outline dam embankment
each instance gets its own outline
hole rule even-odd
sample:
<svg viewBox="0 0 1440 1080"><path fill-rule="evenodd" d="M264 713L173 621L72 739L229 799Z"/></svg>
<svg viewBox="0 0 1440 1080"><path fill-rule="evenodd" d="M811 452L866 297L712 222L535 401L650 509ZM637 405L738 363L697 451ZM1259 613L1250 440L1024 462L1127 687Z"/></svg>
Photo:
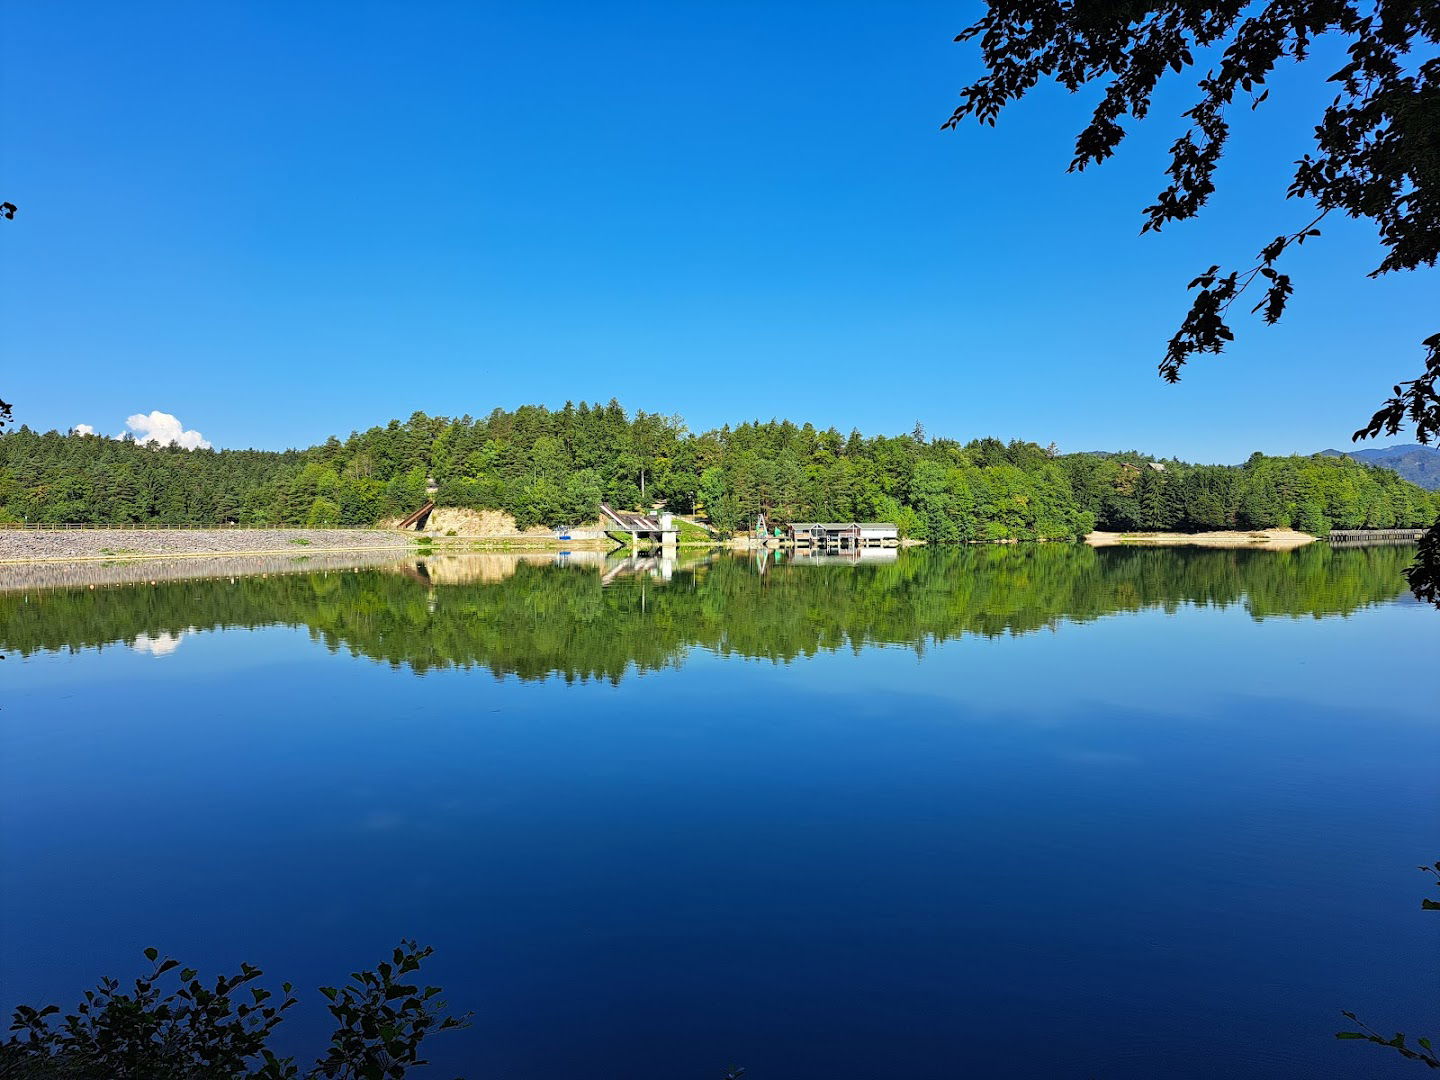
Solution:
<svg viewBox="0 0 1440 1080"><path fill-rule="evenodd" d="M127 528L86 528L28 529L0 529L0 562L113 560L162 557L195 557L244 554L297 554L335 551L392 550L400 554L410 549L416 535L376 529L236 528L187 529Z"/></svg>

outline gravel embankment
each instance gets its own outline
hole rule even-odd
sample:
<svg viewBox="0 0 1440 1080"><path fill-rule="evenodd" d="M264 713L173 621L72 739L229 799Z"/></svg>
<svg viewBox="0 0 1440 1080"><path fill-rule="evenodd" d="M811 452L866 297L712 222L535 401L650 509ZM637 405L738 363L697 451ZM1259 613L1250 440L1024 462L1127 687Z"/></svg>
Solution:
<svg viewBox="0 0 1440 1080"><path fill-rule="evenodd" d="M411 566L405 555L390 548L353 551L332 550L306 554L235 555L212 555L204 557L173 557L159 556L139 558L0 562L0 597L8 593L57 588L89 587L94 588L191 580L208 580L258 575L329 573L376 567Z"/></svg>
<svg viewBox="0 0 1440 1080"><path fill-rule="evenodd" d="M240 554L298 554L308 552L374 549L408 550L416 535L382 530L279 529L196 529L192 530L146 529L59 529L55 530L0 530L0 562L20 561L109 559Z"/></svg>

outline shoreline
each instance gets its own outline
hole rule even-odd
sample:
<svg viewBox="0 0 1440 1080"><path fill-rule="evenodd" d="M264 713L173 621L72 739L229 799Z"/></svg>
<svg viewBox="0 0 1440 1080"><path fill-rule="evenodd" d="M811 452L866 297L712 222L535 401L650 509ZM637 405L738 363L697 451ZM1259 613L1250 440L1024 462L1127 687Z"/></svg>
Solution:
<svg viewBox="0 0 1440 1080"><path fill-rule="evenodd" d="M289 556L303 559L310 553L292 547L284 549L241 549L218 551L186 552L132 552L108 554L38 557L8 557L0 560L0 566L8 566L38 564L44 565L133 562L154 560L221 558L267 556ZM409 552L393 545L364 545L366 546L328 547L317 550L314 554L380 552L392 552L402 556Z"/></svg>
<svg viewBox="0 0 1440 1080"><path fill-rule="evenodd" d="M341 553L361 554L387 552L401 559L418 555L584 551L607 552L614 546L603 539L586 537L563 541L551 535L497 534L443 535L380 529L329 529L294 527L234 528L101 528L0 530L0 567L36 564L62 565L240 557L313 556ZM718 545L691 541L678 544L679 549L710 548Z"/></svg>
<svg viewBox="0 0 1440 1080"><path fill-rule="evenodd" d="M402 556L414 548L413 536L379 530L302 528L211 529L195 528L108 528L0 530L0 565L31 563L63 563L124 562L163 558L199 558L233 556L293 556L345 552L351 553L389 551Z"/></svg>
<svg viewBox="0 0 1440 1080"><path fill-rule="evenodd" d="M608 550L603 541L588 538L563 541L551 536L461 534L444 536L379 529L349 530L292 528L236 529L155 529L125 528L0 530L0 565L117 563L164 559L295 556L346 553L392 552L396 557L430 554ZM1231 530L1196 533L1130 533L1094 531L1083 538L1090 547L1125 546L1193 546L1227 548L1244 547L1286 550L1316 542L1322 538L1292 530L1271 529L1247 531ZM685 541L679 547L752 547L750 540L716 540L712 542ZM919 546L922 542L906 539L899 547Z"/></svg>

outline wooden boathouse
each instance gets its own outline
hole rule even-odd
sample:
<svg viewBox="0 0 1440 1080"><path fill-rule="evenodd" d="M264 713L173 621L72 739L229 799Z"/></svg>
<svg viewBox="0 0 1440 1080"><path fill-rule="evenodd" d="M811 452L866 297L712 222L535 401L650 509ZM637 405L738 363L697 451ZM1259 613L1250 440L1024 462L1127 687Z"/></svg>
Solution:
<svg viewBox="0 0 1440 1080"><path fill-rule="evenodd" d="M824 523L824 522L791 523L785 532L788 542L797 547L822 548L832 550L851 550L869 547L897 546L899 541L898 527L891 523Z"/></svg>

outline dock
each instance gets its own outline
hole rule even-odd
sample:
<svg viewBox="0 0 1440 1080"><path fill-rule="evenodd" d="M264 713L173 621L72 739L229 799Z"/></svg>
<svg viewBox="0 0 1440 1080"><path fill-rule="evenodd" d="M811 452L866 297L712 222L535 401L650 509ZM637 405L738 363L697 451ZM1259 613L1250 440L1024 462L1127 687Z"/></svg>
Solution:
<svg viewBox="0 0 1440 1080"><path fill-rule="evenodd" d="M1327 539L1332 546L1357 546L1369 544L1383 544L1416 543L1423 537L1427 530L1423 528L1394 529L1332 530Z"/></svg>

